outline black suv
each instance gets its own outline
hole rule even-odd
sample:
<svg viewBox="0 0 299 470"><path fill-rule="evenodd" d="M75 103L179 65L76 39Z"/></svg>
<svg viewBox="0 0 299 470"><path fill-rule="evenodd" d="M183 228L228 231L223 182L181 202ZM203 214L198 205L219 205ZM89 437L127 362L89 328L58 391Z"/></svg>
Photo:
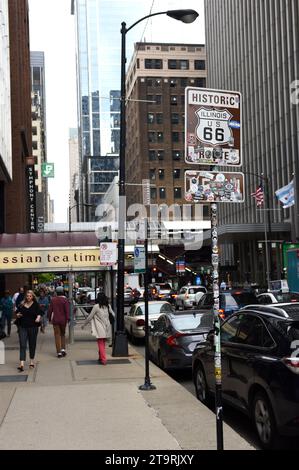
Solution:
<svg viewBox="0 0 299 470"><path fill-rule="evenodd" d="M253 420L261 443L264 448L273 448L279 435L299 435L299 302L289 304L277 304L269 306L251 305L233 314L225 320L221 326L222 378L222 388L223 400L249 415ZM204 343L199 344L193 353L192 362L193 378L198 399L206 403L215 390L214 357L213 332L211 330Z"/></svg>

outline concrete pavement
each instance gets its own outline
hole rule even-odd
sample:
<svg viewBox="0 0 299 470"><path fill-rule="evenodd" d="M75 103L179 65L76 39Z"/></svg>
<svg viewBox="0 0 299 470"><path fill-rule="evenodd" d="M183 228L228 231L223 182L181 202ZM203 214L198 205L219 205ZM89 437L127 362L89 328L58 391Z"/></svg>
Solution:
<svg viewBox="0 0 299 470"><path fill-rule="evenodd" d="M150 364L151 379L157 389L153 391L141 392L138 388L144 381L144 358L130 346L128 358L111 358L111 348L107 347L108 364L103 366L96 363L97 351L95 339L90 335L88 327L83 332L77 324L75 331L75 344L68 346L67 357L60 359L56 358L52 328L48 326L45 334L39 334L36 359L37 363L35 370L28 370L28 362L24 373L18 373L16 368L18 364L18 339L14 326L12 336L4 340L6 348L6 360L4 365L0 365L0 449L5 450L49 449L130 450L216 450L215 415L179 384L154 365ZM244 439L228 426L224 424L224 445L226 450L254 450ZM13 382L8 380L25 380L22 382Z"/></svg>

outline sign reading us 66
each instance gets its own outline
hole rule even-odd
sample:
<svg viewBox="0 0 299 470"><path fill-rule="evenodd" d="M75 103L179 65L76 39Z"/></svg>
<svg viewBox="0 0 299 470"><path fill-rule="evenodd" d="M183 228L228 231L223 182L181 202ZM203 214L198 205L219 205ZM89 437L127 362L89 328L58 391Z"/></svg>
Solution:
<svg viewBox="0 0 299 470"><path fill-rule="evenodd" d="M185 134L186 138L185 147L185 157L186 163L195 164L225 166L241 166L241 137L242 133L241 122L242 113L241 104L241 94L237 92L187 87L185 99Z"/></svg>

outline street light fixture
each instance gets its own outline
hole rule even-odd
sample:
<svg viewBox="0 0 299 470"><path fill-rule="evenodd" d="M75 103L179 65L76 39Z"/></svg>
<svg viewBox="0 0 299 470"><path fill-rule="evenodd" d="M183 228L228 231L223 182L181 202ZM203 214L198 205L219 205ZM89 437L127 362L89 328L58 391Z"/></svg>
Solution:
<svg viewBox="0 0 299 470"><path fill-rule="evenodd" d="M71 222L72 224L71 217L71 211L76 207L82 206L87 207L96 207L96 205L94 204L82 203L77 203L72 206L69 206L68 210L69 212L69 232L71 232Z"/></svg>
<svg viewBox="0 0 299 470"><path fill-rule="evenodd" d="M194 10L186 9L180 10L171 10L150 14L140 19L127 28L125 21L121 23L121 81L120 116L120 156L119 179L119 209L118 232L118 260L117 283L117 313L116 330L113 350L112 354L119 357L128 355L128 346L127 337L124 330L124 282L125 260L125 219L124 214L126 213L125 192L125 161L126 139L126 86L125 82L126 72L126 34L135 26L145 19L155 16L165 14L170 17L188 24L194 22L199 14Z"/></svg>

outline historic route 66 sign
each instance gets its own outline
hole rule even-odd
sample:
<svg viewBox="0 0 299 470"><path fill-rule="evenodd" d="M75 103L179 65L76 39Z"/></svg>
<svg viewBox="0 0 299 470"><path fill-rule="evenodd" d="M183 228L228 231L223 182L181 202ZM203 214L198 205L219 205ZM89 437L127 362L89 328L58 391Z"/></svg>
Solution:
<svg viewBox="0 0 299 470"><path fill-rule="evenodd" d="M231 120L233 116L228 110L220 111L210 110L205 108L201 108L195 112L198 118L198 125L196 129L196 134L199 141L205 144L217 145L222 144L220 145L228 144L232 142L233 136L232 130L229 126Z"/></svg>
<svg viewBox="0 0 299 470"><path fill-rule="evenodd" d="M185 147L185 162L191 164L195 164L225 166L241 166L241 137L242 133L241 120L242 115L241 108L241 94L236 92L187 87L185 99L185 134L186 138Z"/></svg>

